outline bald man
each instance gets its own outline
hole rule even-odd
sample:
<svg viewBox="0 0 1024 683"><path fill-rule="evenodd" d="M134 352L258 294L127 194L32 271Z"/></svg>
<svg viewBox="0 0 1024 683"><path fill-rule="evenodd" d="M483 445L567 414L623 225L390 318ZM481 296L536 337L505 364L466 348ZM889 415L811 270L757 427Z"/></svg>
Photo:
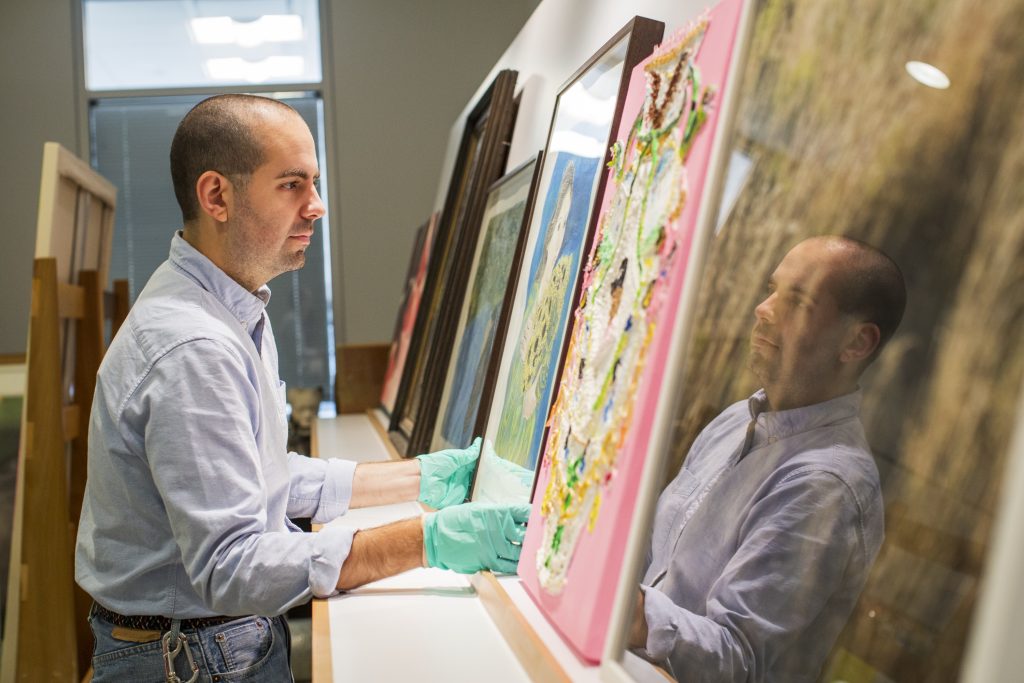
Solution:
<svg viewBox="0 0 1024 683"><path fill-rule="evenodd" d="M881 251L850 238L831 236L803 240L787 254L771 276L767 297L755 308L748 363L764 387L748 399L732 405L710 423L695 440L679 473L660 497L630 639L632 647L685 681L817 681L826 657L855 604L883 540L883 506L878 473L859 418L859 377L894 333L905 309L905 286L898 266Z"/></svg>
<svg viewBox="0 0 1024 683"><path fill-rule="evenodd" d="M463 504L480 447L429 454L410 461L366 465L338 460L314 460L286 452L285 384L278 377L277 351L265 307L270 295L268 280L303 265L316 220L325 214L317 189L319 170L313 138L303 120L287 105L262 97L231 95L205 99L187 114L177 129L170 152L174 190L182 212L183 228L172 237L169 259L155 271L111 345L99 371L90 423L88 476L76 551L76 580L95 600L89 620L96 640L93 681L192 680L291 680L285 611L296 604L423 565L473 572L483 568L514 573L528 508ZM317 534L301 533L288 517L311 517L322 524L356 507L418 500L440 511L362 532L328 526Z"/></svg>

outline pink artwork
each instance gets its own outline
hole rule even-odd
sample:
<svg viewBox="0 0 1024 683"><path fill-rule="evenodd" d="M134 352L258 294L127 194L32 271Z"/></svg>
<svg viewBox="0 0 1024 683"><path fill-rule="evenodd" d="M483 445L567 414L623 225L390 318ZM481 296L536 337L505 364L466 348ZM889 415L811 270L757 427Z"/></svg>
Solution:
<svg viewBox="0 0 1024 683"><path fill-rule="evenodd" d="M588 260L557 397L548 417L548 428L530 521L518 569L525 588L568 642L587 660L599 661L606 636L641 477L661 393L674 324L679 309L716 133L721 103L737 38L743 0L725 0L664 43L633 70L613 154L597 235Z"/></svg>
<svg viewBox="0 0 1024 683"><path fill-rule="evenodd" d="M406 284L406 296L400 309L397 329L389 351L389 356L382 387L381 406L389 415L393 411L408 352L425 281L438 213L435 213L421 229L422 233L416 240Z"/></svg>

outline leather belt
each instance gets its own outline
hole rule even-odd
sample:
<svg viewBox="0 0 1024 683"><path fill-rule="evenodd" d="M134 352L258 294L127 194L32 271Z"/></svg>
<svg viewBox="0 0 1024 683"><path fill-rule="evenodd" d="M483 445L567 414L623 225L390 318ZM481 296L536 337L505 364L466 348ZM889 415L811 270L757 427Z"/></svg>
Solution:
<svg viewBox="0 0 1024 683"><path fill-rule="evenodd" d="M148 630L164 632L169 631L171 627L172 619L164 616L140 615L123 615L107 609L95 602L92 608L92 614L101 618L116 626L141 630ZM212 616L188 619L180 620L180 630L195 630L218 625L246 617L236 616Z"/></svg>

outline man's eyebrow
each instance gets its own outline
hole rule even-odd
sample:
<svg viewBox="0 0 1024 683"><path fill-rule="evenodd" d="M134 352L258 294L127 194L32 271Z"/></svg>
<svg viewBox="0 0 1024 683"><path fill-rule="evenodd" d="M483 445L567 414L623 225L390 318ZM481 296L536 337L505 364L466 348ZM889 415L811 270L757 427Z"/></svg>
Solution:
<svg viewBox="0 0 1024 683"><path fill-rule="evenodd" d="M280 173L276 178L279 179L290 177L298 177L303 179L307 179L311 176L305 169L299 168L290 168ZM320 179L318 174L314 176L314 180Z"/></svg>

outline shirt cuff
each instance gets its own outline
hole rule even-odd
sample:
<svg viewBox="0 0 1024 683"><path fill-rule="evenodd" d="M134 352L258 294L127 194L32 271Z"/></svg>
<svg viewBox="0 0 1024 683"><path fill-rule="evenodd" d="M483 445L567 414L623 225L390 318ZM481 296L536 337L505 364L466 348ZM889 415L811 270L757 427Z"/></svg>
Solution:
<svg viewBox="0 0 1024 683"><path fill-rule="evenodd" d="M679 609L668 596L653 588L641 585L640 587L644 594L644 612L648 633L645 649L651 660L666 661L672 653L678 630L675 621L675 616Z"/></svg>
<svg viewBox="0 0 1024 683"><path fill-rule="evenodd" d="M322 598L328 597L338 592L337 585L342 565L350 552L355 529L342 526L325 526L319 531L312 534L313 550L310 557L309 576L309 586L314 597Z"/></svg>
<svg viewBox="0 0 1024 683"><path fill-rule="evenodd" d="M327 465L320 496L320 501L312 521L320 524L324 524L344 514L348 511L353 489L353 479L357 463L353 461L331 458L324 461Z"/></svg>

